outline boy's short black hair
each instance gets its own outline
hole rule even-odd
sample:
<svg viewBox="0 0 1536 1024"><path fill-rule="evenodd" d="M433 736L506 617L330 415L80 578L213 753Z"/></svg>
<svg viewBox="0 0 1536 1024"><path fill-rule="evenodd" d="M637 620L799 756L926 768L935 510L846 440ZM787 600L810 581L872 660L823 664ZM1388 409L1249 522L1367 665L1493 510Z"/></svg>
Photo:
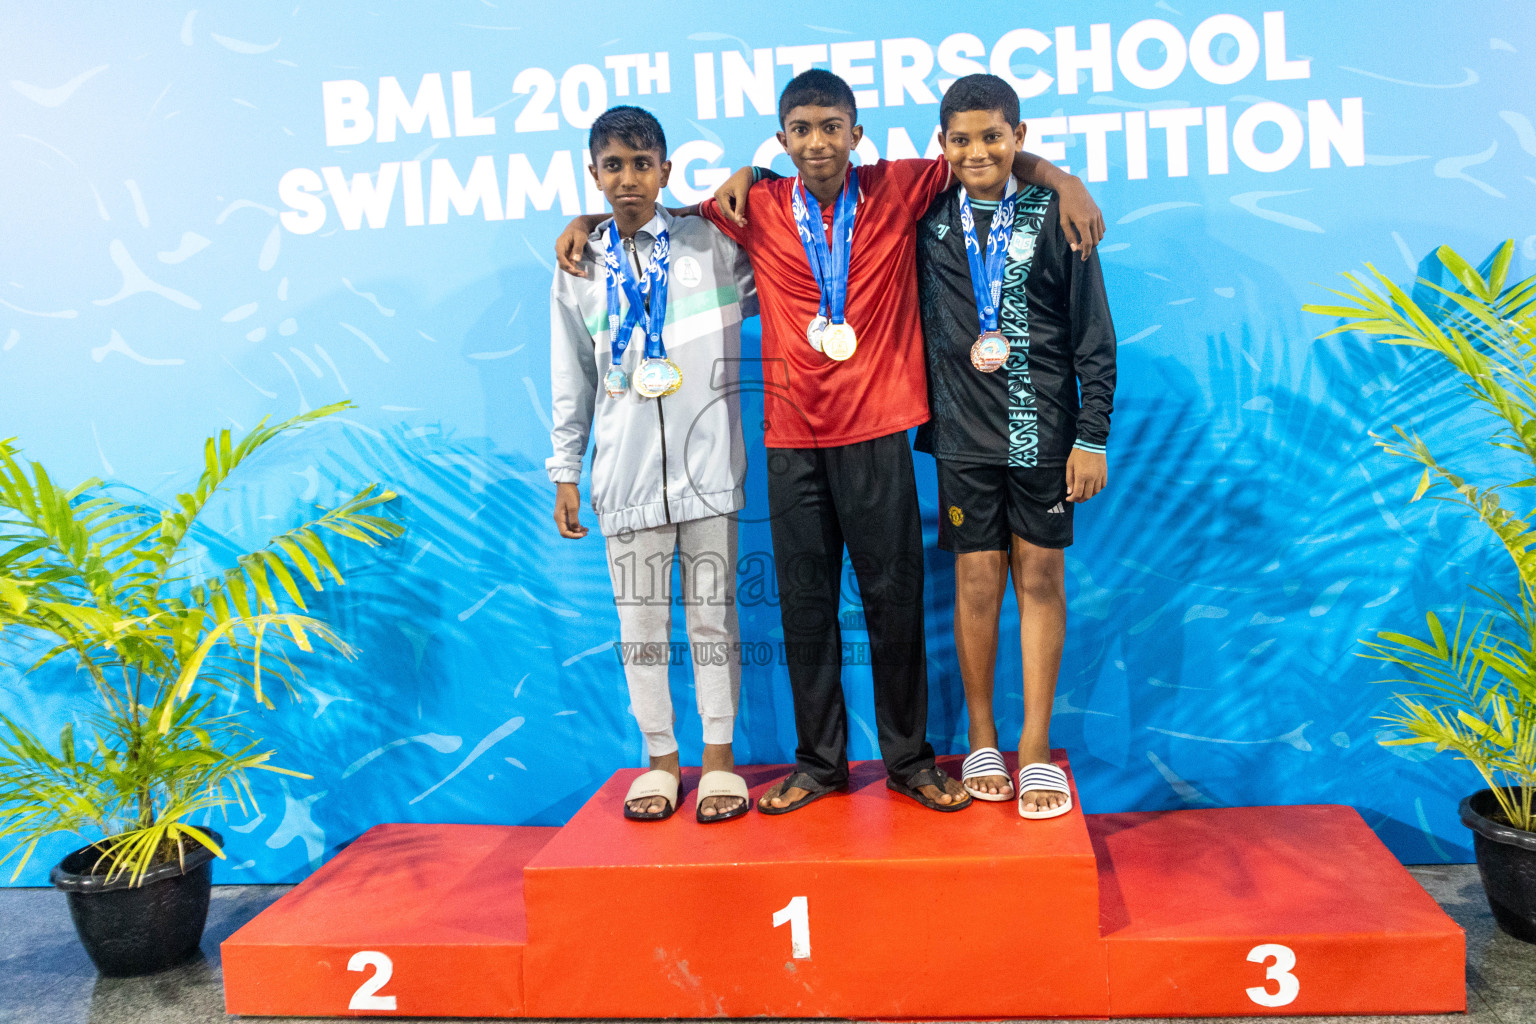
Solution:
<svg viewBox="0 0 1536 1024"><path fill-rule="evenodd" d="M621 105L610 108L599 116L591 126L589 134L589 149L595 160L599 150L614 138L634 150L653 150L659 152L664 161L667 155L667 144L662 126L651 113L638 107Z"/></svg>
<svg viewBox="0 0 1536 1024"><path fill-rule="evenodd" d="M1018 97L1014 89L998 76L990 74L971 74L956 80L944 94L940 109L941 130L946 131L951 117L957 113L971 111L998 111L1013 129L1020 124L1020 111Z"/></svg>
<svg viewBox="0 0 1536 1024"><path fill-rule="evenodd" d="M786 86L779 99L779 119L782 128L790 111L799 106L815 106L839 108L846 110L853 122L857 122L857 108L853 92L848 84L840 77L827 70L812 68L794 77Z"/></svg>

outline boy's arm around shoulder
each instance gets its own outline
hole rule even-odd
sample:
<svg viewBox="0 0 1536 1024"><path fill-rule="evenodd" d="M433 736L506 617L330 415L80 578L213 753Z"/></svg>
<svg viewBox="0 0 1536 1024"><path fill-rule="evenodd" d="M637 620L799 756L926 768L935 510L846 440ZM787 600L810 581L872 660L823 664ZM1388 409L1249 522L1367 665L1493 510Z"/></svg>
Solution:
<svg viewBox="0 0 1536 1024"><path fill-rule="evenodd" d="M740 168L718 187L713 196L713 210L707 213L703 204L692 209L701 215L709 216L719 227L737 241L741 240L740 232L747 228L749 222L747 214L750 194L754 186L760 183L779 180L785 177L767 167L750 166Z"/></svg>
<svg viewBox="0 0 1536 1024"><path fill-rule="evenodd" d="M1014 156L1013 172L1018 181L1051 189L1058 194L1061 227L1072 250L1078 253L1081 259L1087 260L1106 232L1101 211L1080 179L1063 171L1042 157L1021 149Z"/></svg>
<svg viewBox="0 0 1536 1024"><path fill-rule="evenodd" d="M934 203L958 183L947 160L940 156L932 158L917 157L890 159L883 159L859 168L861 190L883 185L886 192L897 204L908 212L914 223L924 217Z"/></svg>
<svg viewBox="0 0 1536 1024"><path fill-rule="evenodd" d="M559 269L569 275L580 278L588 277L588 271L581 266L582 255L592 233L610 218L610 213L580 215L572 219L556 240L555 253ZM668 207L667 212L675 217L702 216L700 203L684 207Z"/></svg>
<svg viewBox="0 0 1536 1024"><path fill-rule="evenodd" d="M588 278L588 272L582 265L590 235L612 215L605 213L579 215L569 222L557 238L555 245L555 253L559 270L568 275L580 278Z"/></svg>

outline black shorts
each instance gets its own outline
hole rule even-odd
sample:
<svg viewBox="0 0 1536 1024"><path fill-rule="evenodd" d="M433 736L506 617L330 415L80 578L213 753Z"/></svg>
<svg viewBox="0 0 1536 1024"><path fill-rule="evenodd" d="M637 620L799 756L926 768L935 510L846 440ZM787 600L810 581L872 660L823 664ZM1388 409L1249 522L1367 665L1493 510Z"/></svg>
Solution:
<svg viewBox="0 0 1536 1024"><path fill-rule="evenodd" d="M936 459L940 511L939 548L957 553L1010 550L1012 534L1038 547L1060 549L1072 545L1074 504L1064 500L1067 493L1065 467L1029 468L964 463Z"/></svg>

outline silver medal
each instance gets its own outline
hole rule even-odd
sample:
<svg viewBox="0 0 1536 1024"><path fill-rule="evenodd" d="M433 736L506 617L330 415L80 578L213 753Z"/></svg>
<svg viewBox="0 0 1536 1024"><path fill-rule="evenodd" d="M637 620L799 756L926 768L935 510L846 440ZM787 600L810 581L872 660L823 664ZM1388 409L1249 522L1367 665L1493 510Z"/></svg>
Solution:
<svg viewBox="0 0 1536 1024"><path fill-rule="evenodd" d="M614 366L606 374L604 380L605 391L612 398L621 398L629 390L629 377L621 367Z"/></svg>
<svg viewBox="0 0 1536 1024"><path fill-rule="evenodd" d="M818 314L808 325L806 333L807 339L811 347L818 352L823 352L823 336L831 322L824 316Z"/></svg>

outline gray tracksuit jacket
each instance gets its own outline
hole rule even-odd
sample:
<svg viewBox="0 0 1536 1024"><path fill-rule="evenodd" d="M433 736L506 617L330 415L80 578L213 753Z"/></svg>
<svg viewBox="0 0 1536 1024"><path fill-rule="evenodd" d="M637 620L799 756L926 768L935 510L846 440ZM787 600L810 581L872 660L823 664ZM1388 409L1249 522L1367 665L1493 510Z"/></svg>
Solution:
<svg viewBox="0 0 1536 1024"><path fill-rule="evenodd" d="M739 408L740 321L757 313L756 291L746 253L703 217L672 218L658 203L656 214L624 249L641 274L660 228L669 231L670 263L664 342L668 356L682 369L682 387L674 394L654 399L641 397L633 387L618 400L607 395L602 382L612 364L604 261L607 222L591 235L582 260L587 279L556 271L551 291L552 456L545 464L552 482L579 482L589 439L593 442L591 502L604 536L737 511L744 506L745 455ZM621 362L632 379L644 354L643 333L637 331Z"/></svg>

